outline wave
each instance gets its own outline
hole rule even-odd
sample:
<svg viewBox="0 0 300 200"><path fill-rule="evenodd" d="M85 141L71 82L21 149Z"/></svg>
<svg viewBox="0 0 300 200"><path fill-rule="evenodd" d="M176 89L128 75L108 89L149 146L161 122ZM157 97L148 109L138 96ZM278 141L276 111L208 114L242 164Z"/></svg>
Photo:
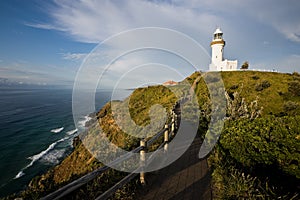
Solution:
<svg viewBox="0 0 300 200"><path fill-rule="evenodd" d="M57 164L59 163L59 159L63 157L66 150L64 149L60 149L62 150L54 150L48 153L47 155L43 156L41 160L47 163L53 164Z"/></svg>
<svg viewBox="0 0 300 200"><path fill-rule="evenodd" d="M65 127L59 127L61 128L52 129L51 132L53 133L57 133L61 132L64 128Z"/></svg>
<svg viewBox="0 0 300 200"><path fill-rule="evenodd" d="M85 126L86 122L90 121L92 118L87 115L88 116L84 116L84 119L80 121L78 121L78 125L83 128L85 128Z"/></svg>
<svg viewBox="0 0 300 200"><path fill-rule="evenodd" d="M22 170L19 172L18 173L14 178L15 179L17 179L23 176L24 175L26 174L22 171L24 170Z"/></svg>
<svg viewBox="0 0 300 200"><path fill-rule="evenodd" d="M74 130L67 131L66 134L68 135L72 135L78 131L78 129L74 129Z"/></svg>
<svg viewBox="0 0 300 200"><path fill-rule="evenodd" d="M21 176L25 175L24 170L25 170L30 167L37 161L39 160L55 147L58 143L65 141L69 137L65 137L49 145L47 149L42 151L39 153L35 155L29 157L27 158L31 160L32 161L19 172L18 173L15 177L14 179L20 178Z"/></svg>

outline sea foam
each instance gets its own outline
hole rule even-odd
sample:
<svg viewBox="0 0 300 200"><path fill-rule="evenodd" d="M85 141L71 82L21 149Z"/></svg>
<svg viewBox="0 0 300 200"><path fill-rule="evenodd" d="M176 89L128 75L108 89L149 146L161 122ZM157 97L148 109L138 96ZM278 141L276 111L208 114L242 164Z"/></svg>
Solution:
<svg viewBox="0 0 300 200"><path fill-rule="evenodd" d="M78 131L79 130L75 129L73 130L67 131L66 134L68 135L72 135Z"/></svg>
<svg viewBox="0 0 300 200"><path fill-rule="evenodd" d="M18 174L13 178L16 179L17 179L23 176L24 175L26 174L21 170L22 171L18 172Z"/></svg>
<svg viewBox="0 0 300 200"><path fill-rule="evenodd" d="M85 128L85 126L86 122L90 121L92 118L88 116L84 116L84 119L80 121L78 121L78 125L83 128Z"/></svg>
<svg viewBox="0 0 300 200"><path fill-rule="evenodd" d="M52 129L51 132L53 133L57 133L61 132L64 128L65 127L59 127L61 128Z"/></svg>
<svg viewBox="0 0 300 200"><path fill-rule="evenodd" d="M35 155L29 157L27 158L31 160L32 161L19 172L18 173L15 177L14 179L17 179L23 176L24 174L25 176L24 170L25 170L30 167L37 161L47 154L50 151L59 143L64 141L70 137L65 137L49 145L48 148Z"/></svg>
<svg viewBox="0 0 300 200"><path fill-rule="evenodd" d="M42 157L41 161L43 161L47 163L53 164L57 164L59 163L59 159L63 157L65 152L65 149L60 149L62 150L54 150L48 153L44 156Z"/></svg>

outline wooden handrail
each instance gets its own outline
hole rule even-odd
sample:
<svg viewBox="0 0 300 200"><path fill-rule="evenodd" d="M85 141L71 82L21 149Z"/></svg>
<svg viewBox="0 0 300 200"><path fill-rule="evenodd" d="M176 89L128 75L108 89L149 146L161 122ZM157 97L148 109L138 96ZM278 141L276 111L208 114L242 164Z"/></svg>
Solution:
<svg viewBox="0 0 300 200"><path fill-rule="evenodd" d="M40 199L43 200L53 200L59 199L67 195L95 178L109 169L111 168L107 166L102 167L97 169L79 178L64 186ZM164 142L160 145L158 149L166 146L169 141L170 137L174 136L176 125L176 115L172 115L172 121L168 124L166 124L165 128L160 131L154 136L147 141L144 141L146 146L140 146L120 157L111 162L108 166L114 166L132 157L136 153L146 150L145 147L149 146L154 143L157 139L165 133L165 131L168 131L168 141L164 140ZM127 183L138 174L133 172L124 178L97 198L97 199L106 199L110 197L115 191ZM147 161L149 162L154 157L153 153ZM139 175L142 177L142 174Z"/></svg>
<svg viewBox="0 0 300 200"><path fill-rule="evenodd" d="M133 172L129 174L120 181L113 186L102 194L95 199L96 200L105 200L112 196L115 192L129 182L138 175L138 171L140 171L141 167L138 168L138 169ZM147 163L151 163L155 156L155 153L154 153L147 159ZM161 149L165 144L165 142L164 142L156 149Z"/></svg>

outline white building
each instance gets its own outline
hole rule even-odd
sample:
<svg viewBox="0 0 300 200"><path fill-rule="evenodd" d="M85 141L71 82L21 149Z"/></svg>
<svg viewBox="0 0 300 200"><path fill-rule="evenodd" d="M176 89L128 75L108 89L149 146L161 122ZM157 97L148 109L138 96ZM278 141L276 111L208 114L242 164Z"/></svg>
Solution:
<svg viewBox="0 0 300 200"><path fill-rule="evenodd" d="M209 67L209 70L212 71L226 71L237 70L237 66L238 64L237 60L228 60L223 58L225 42L223 38L223 32L219 29L221 28L217 28L215 32L214 31L214 36L212 41L211 44L212 52L211 63Z"/></svg>

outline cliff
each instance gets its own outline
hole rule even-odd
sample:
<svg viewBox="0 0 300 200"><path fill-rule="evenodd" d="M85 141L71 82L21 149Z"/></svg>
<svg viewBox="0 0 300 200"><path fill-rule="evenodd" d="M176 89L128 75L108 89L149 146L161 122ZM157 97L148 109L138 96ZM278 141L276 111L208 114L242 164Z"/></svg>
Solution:
<svg viewBox="0 0 300 200"><path fill-rule="evenodd" d="M271 116L276 117L292 116L300 114L300 76L298 73L286 74L266 72L244 71L233 71L229 72L222 72L222 76L227 94L228 101L232 103L231 108L227 110L227 116L233 120L238 120L246 115L242 113L241 107L250 108L253 102L257 102L256 108L260 111L259 116L263 118ZM33 179L26 190L15 196L20 196L29 199L40 197L85 174L103 165L94 158L81 142L77 136L73 141L74 148L73 152L68 156L58 165L44 174ZM149 124L150 119L148 113L151 105L158 104L162 105L169 111L176 101L174 94L168 88L161 86L150 86L152 87L136 89L131 96L123 101L116 101L112 103L124 106L128 104L131 118L139 125L144 126ZM95 123L99 123L106 136L114 143L121 148L128 150L132 149L137 146L139 141L134 137L123 132L114 120L119 116L112 116L111 102L108 102L95 116ZM77 199L87 199L94 198L115 182L126 174L111 170L95 181L83 187L70 197ZM193 86L199 102L200 110L204 111L200 123L199 134L203 134L209 120L209 110L210 104L208 91L203 79L198 77L202 75L198 72L196 72L186 79ZM119 192L123 194L130 192L131 194L124 196L128 199L134 198L134 191L137 186L134 181L131 185ZM90 125L89 132L93 132L94 125ZM180 87L180 83L172 87ZM118 115L122 115L122 109Z"/></svg>

